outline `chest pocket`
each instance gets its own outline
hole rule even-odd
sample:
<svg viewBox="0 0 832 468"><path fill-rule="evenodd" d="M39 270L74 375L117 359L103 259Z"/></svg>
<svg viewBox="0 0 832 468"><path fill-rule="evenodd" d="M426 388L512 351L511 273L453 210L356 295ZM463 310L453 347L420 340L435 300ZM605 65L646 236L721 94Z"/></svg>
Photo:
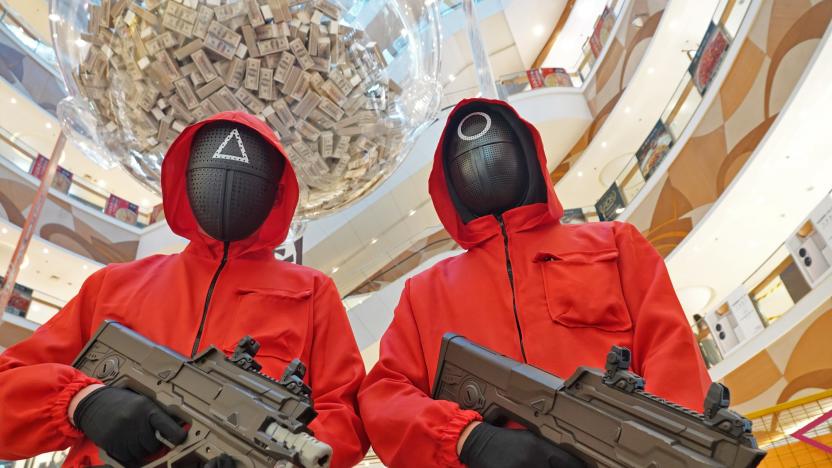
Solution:
<svg viewBox="0 0 832 468"><path fill-rule="evenodd" d="M233 322L228 324L222 349L229 354L233 352L237 344L242 337L249 335L260 343L260 348L255 359L262 364L266 373L278 377L293 358L302 358L308 336L310 332L309 327L312 317L312 290L295 291L261 288L240 288L235 293L236 304Z"/></svg>
<svg viewBox="0 0 832 468"><path fill-rule="evenodd" d="M623 297L617 263L618 253L615 249L606 251L553 254L542 252L537 254L533 261L539 265L542 275L549 315L554 322L567 327L579 327L594 328L611 332L620 332L632 329L632 323Z"/></svg>

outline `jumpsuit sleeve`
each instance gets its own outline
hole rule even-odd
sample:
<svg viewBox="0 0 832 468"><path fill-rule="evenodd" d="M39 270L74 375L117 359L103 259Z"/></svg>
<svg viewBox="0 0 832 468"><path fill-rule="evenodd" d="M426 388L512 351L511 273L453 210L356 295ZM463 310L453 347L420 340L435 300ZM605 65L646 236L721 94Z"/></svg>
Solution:
<svg viewBox="0 0 832 468"><path fill-rule="evenodd" d="M333 447L332 468L350 467L359 463L370 447L357 409L357 392L365 374L364 365L336 287L328 277L314 297L313 343L308 367L314 407L318 414L310 425L316 437Z"/></svg>
<svg viewBox="0 0 832 468"><path fill-rule="evenodd" d="M696 411L702 411L706 393L711 381L703 362L692 331L676 295L664 262L658 253L633 225L616 222L614 226L616 242L619 252L619 267L623 294L634 324L633 353L633 369L645 379L645 390Z"/></svg>
<svg viewBox="0 0 832 468"><path fill-rule="evenodd" d="M394 314L393 321L381 339L379 361L369 373L359 394L359 403L367 431L376 453L386 465L400 467L462 467L455 450L461 432L469 423L482 419L478 412L460 409L454 402L434 400L430 397L430 382L418 331L412 312L409 298L410 280L408 280Z"/></svg>
<svg viewBox="0 0 832 468"><path fill-rule="evenodd" d="M32 336L9 348L0 357L0 459L23 459L45 452L61 450L81 440L84 434L71 425L67 413L70 400L84 387L102 382L87 376L70 365L89 339L92 318L97 294L104 276L104 270L100 270L86 280L79 293L50 320L36 330Z"/></svg>

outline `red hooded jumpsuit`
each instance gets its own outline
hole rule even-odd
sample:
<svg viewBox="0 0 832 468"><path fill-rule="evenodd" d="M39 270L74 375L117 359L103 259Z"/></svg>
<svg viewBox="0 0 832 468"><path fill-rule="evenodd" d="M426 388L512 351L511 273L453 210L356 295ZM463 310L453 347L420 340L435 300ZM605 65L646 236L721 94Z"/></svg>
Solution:
<svg viewBox="0 0 832 468"><path fill-rule="evenodd" d="M313 390L314 407L319 414L310 426L318 438L333 447L332 467L349 467L360 461L369 446L356 409L356 392L366 372L334 282L319 271L274 259L273 248L285 239L298 201L298 183L287 158L276 201L263 226L248 239L231 242L226 263L222 267L223 244L200 232L186 193L186 173L193 134L208 121L226 120L244 124L259 132L285 159L285 153L273 132L257 119L241 112L223 113L187 128L172 144L163 162L162 179L164 207L171 230L191 241L182 254L156 255L130 263L109 265L89 277L78 294L59 313L30 337L0 355L0 459L19 459L72 446L66 465L72 467L99 464L98 449L67 421L67 405L80 389L97 381L68 366L104 319L115 319L149 338L186 356L214 344L230 354L239 339L249 334L262 344L256 358L263 366L264 373L279 377L291 359L298 357L308 366L307 380ZM209 289L215 275L217 283Z"/></svg>
<svg viewBox="0 0 832 468"><path fill-rule="evenodd" d="M455 448L462 428L480 416L451 402L430 399L442 335L447 332L457 332L482 345L565 378L582 364L602 368L611 345L624 345L632 350L634 370L646 379L646 390L701 412L709 380L691 332L660 256L632 225L614 222L568 225L558 223L563 211L549 183L547 203L528 204L505 212L501 222L494 216L480 217L464 225L448 193L440 139L429 181L431 198L444 227L467 252L441 262L407 281L393 319L381 342L380 359L364 381L359 396L362 417L376 453L391 467L460 466ZM532 125L524 121L534 138L541 170L546 175L546 162L540 135ZM480 100L510 108L505 102ZM472 100L464 100L450 114Z"/></svg>

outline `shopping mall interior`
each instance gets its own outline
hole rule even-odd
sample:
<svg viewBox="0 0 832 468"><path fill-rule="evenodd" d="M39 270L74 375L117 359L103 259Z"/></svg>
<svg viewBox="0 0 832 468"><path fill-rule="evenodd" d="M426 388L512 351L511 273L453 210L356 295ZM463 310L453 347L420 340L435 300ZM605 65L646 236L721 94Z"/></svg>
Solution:
<svg viewBox="0 0 832 468"><path fill-rule="evenodd" d="M384 335L411 278L467 251L439 217L428 187L437 147L453 108L467 97L504 100L540 132L548 179L564 209L561 226L616 222L631 223L662 257L709 377L730 389L731 409L750 420L758 446L768 452L761 467L832 466L832 146L828 137L832 104L832 0L17 0L0 0L0 272L11 278L0 295L0 352L28 339L77 295L89 277L111 265L182 252L190 241L174 233L163 209L161 168L167 147L191 124L224 110L242 110L264 121L283 140L300 184L300 199L286 240L273 251L277 259L313 268L333 279L367 372L379 361ZM59 467L67 452L47 450L28 460L0 462L1 467ZM396 466L375 447L358 466ZM587 296L607 294L585 288Z"/></svg>

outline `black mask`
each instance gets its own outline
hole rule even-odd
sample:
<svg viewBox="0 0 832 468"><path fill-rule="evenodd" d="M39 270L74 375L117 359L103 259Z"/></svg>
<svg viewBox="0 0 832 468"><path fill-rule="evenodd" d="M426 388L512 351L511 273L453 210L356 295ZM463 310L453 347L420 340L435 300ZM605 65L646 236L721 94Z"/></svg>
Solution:
<svg viewBox="0 0 832 468"><path fill-rule="evenodd" d="M474 103L456 114L446 129L445 140L445 164L447 177L454 201L464 221L487 215L497 215L512 208L545 200L545 192L533 141L524 123L502 106L479 103Z"/></svg>
<svg viewBox="0 0 832 468"><path fill-rule="evenodd" d="M247 238L261 226L269 214L275 202L279 180L283 172L284 160L275 148L254 130L244 125L225 121L208 123L198 130L193 138L187 175L187 192L193 212L201 228L212 238L222 241L234 241Z"/></svg>

